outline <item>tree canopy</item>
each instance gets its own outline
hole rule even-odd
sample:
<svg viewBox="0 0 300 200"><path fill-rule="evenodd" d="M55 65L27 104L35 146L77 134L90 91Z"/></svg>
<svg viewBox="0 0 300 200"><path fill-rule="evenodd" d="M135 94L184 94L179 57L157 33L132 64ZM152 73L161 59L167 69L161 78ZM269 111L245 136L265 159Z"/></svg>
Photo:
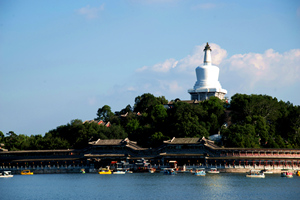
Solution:
<svg viewBox="0 0 300 200"><path fill-rule="evenodd" d="M235 94L232 98L230 104L230 110L231 112L230 116L232 125L223 131L224 139L224 145L232 147L255 147L278 148L300 148L300 106L294 106L289 102L286 103L266 95L255 95ZM251 141L246 145L242 142L245 140ZM248 132L251 128L252 132ZM245 135L248 137L244 139Z"/></svg>
<svg viewBox="0 0 300 200"><path fill-rule="evenodd" d="M29 136L21 134L18 135L12 131L4 134L0 131L0 143L4 143L7 149L12 150L85 148L89 141L100 139L123 139L127 137L131 140L137 141L140 146L145 147L157 147L161 145L163 141L175 137L208 137L215 134L221 134L222 140L217 144L227 147L258 148L300 148L300 107L287 102L279 101L275 98L265 95L257 95L235 94L232 98L229 104L224 101L214 97L196 104L190 104L177 99L169 104L165 97L156 97L149 93L136 97L134 107L128 105L119 112L112 113L110 106L105 105L98 109L96 115L95 122L84 122L76 118L66 125L61 125L54 129L47 132L44 136L40 135L33 135ZM106 123L111 122L109 127L96 123L99 119Z"/></svg>

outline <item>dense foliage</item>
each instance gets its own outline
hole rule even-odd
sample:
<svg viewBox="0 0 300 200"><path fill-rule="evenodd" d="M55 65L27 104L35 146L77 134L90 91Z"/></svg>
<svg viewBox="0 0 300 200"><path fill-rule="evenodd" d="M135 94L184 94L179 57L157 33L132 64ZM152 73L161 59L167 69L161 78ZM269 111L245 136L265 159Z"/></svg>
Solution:
<svg viewBox="0 0 300 200"><path fill-rule="evenodd" d="M257 148L261 147L270 148L300 148L300 106L293 106L290 102L285 103L269 96L263 95L255 95L235 94L232 98L230 103L231 117L231 124L227 129L223 129L222 132L225 146L230 147L250 147Z"/></svg>
<svg viewBox="0 0 300 200"><path fill-rule="evenodd" d="M21 134L17 135L11 131L7 134L8 136L4 138L4 134L0 131L0 143L4 143L6 148L9 150L35 150L58 149L79 148L83 148L87 146L89 141L97 140L98 138L105 139L125 138L127 135L124 130L120 125L112 125L108 127L94 123L84 123L80 120L76 119L77 120L72 120L69 124L57 127L57 128L46 133L44 137L41 135L33 135L29 136Z"/></svg>
<svg viewBox="0 0 300 200"><path fill-rule="evenodd" d="M0 131L0 143L4 143L6 148L10 150L47 149L82 148L86 147L89 141L93 141L99 139L122 139L128 137L130 140L137 141L140 146L147 147L156 147L162 144L163 141L175 137L207 137L219 133L223 136L219 144L228 147L259 148L300 148L300 106L294 106L288 102L286 103L265 95L253 95L235 94L232 98L230 104L215 97L209 99L198 104L189 104L178 99L170 103L163 97L156 97L151 94L147 93L135 98L135 104L133 109L129 104L119 112L112 113L110 106L106 105L98 109L95 120L101 120L105 122L110 122L110 127L92 122L83 123L80 119L72 120L69 124L60 126L55 129L51 130L44 135L35 135L27 136L22 134L18 135L11 131L5 135Z"/></svg>

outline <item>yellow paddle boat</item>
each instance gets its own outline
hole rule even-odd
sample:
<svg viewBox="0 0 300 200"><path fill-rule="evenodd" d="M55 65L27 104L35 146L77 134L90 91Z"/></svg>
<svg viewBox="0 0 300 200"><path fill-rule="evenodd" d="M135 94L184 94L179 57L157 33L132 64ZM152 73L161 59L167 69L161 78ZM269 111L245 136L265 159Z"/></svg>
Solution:
<svg viewBox="0 0 300 200"><path fill-rule="evenodd" d="M29 170L23 170L22 172L21 170L21 175L34 175L32 174L34 173Z"/></svg>
<svg viewBox="0 0 300 200"><path fill-rule="evenodd" d="M100 169L98 173L101 174L112 174L111 170L109 169L103 168L101 169Z"/></svg>

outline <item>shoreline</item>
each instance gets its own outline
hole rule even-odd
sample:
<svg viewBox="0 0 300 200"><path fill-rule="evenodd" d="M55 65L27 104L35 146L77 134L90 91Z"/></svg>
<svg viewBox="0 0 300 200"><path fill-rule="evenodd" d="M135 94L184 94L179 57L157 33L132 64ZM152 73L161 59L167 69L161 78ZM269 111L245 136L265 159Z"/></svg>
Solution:
<svg viewBox="0 0 300 200"><path fill-rule="evenodd" d="M250 171L250 170L254 170L254 168L252 169L246 169L248 168L244 169L246 168L242 169L238 169L227 168L223 169L220 169L218 170L222 173L246 173ZM273 174L279 174L281 173L281 169L269 169L267 170L273 172ZM263 169L255 169L258 170L265 170ZM297 171L296 169L295 171Z"/></svg>
<svg viewBox="0 0 300 200"><path fill-rule="evenodd" d="M77 173L81 173L81 169L84 169L86 173L98 173L98 170L93 168L85 167L77 167L73 168L66 168L44 169L40 169L26 168L35 174L60 174ZM250 171L251 170L265 170L262 168L218 168L218 171L220 171L220 173L246 173ZM15 175L21 174L21 170L22 171L26 169L7 169L3 170L3 168L1 171L11 171L12 174ZM265 169L275 174L280 174L282 170L283 169ZM188 170L184 171L180 170L176 171L179 173L187 173L190 171ZM296 172L299 169L290 169L293 170L295 174ZM211 168L207 167L206 166L205 171L207 171ZM136 173L149 173L147 172L133 172ZM157 170L158 173L161 170Z"/></svg>

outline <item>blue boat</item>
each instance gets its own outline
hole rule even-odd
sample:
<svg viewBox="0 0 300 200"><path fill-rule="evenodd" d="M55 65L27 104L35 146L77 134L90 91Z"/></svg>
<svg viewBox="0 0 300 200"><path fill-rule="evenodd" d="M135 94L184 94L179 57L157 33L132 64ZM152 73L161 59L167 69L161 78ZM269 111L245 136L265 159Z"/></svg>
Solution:
<svg viewBox="0 0 300 200"><path fill-rule="evenodd" d="M176 171L174 169L170 168L165 168L164 170L164 174L167 175L175 175L176 173Z"/></svg>
<svg viewBox="0 0 300 200"><path fill-rule="evenodd" d="M203 169L196 169L194 175L199 176L205 176L206 174L205 170Z"/></svg>

